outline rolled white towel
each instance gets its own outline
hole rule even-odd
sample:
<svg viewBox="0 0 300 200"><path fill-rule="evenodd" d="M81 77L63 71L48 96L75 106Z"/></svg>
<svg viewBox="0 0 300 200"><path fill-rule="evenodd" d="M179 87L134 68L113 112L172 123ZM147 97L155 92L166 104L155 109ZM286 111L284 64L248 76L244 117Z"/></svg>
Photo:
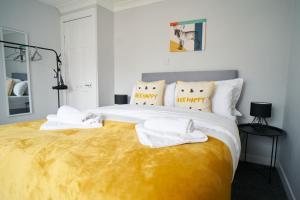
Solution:
<svg viewBox="0 0 300 200"><path fill-rule="evenodd" d="M102 116L97 115L93 114L90 114L83 122L83 124L88 125L93 125L97 124L102 123L103 119Z"/></svg>
<svg viewBox="0 0 300 200"><path fill-rule="evenodd" d="M68 120L58 118L57 115L52 114L47 116L47 122L41 125L40 130L60 130L77 128L81 129L98 128L102 127L103 125L103 119L101 115L98 115L90 113L83 113L82 116L84 116L84 120L80 122L76 123L75 124L73 120L72 123L68 123Z"/></svg>
<svg viewBox="0 0 300 200"><path fill-rule="evenodd" d="M191 119L181 118L157 118L153 119L150 119L145 121L144 123L144 127L147 129L154 131L163 132L167 132L181 134L185 134L190 133L194 131L193 122Z"/></svg>
<svg viewBox="0 0 300 200"><path fill-rule="evenodd" d="M79 125L80 124L89 125L93 125L97 124L102 123L102 116L87 112L81 112L78 110L72 107L64 105L58 109L57 114L51 114L47 116L47 120L51 122L55 122L71 124L75 124Z"/></svg>
<svg viewBox="0 0 300 200"><path fill-rule="evenodd" d="M62 122L66 123L70 123L75 124L82 123L85 116L78 110L77 109L70 106L64 105L59 108L57 112L57 119Z"/></svg>
<svg viewBox="0 0 300 200"><path fill-rule="evenodd" d="M102 118L100 116L93 113L87 112L86 113L82 113L81 120L82 118L82 122L85 122L90 120L93 119L100 118L98 119Z"/></svg>

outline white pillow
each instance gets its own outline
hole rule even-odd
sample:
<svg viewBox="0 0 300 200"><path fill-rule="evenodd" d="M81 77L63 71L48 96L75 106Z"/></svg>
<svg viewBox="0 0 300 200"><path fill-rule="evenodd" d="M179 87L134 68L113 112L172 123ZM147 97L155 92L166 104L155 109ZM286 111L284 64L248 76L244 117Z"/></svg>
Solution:
<svg viewBox="0 0 300 200"><path fill-rule="evenodd" d="M15 84L14 86L13 93L17 96L23 96L28 86L28 85L27 81L22 81L20 82Z"/></svg>
<svg viewBox="0 0 300 200"><path fill-rule="evenodd" d="M214 112L219 113L223 113L223 115L228 116L229 116L229 112L228 107L231 107L230 115L233 116L242 116L242 114L236 109L236 105L240 97L243 85L243 79L239 78L235 79L221 81L217 81L215 82L216 86L216 90L215 93L220 92L219 94L215 94L215 96L212 101L213 107L218 108L216 112L215 110ZM232 94L231 104L228 103L230 103L229 98L231 92ZM219 110L218 109L222 108L223 109ZM221 105L218 104L222 103L221 104Z"/></svg>
<svg viewBox="0 0 300 200"><path fill-rule="evenodd" d="M174 107L175 105L175 96L176 84L175 82L173 83L166 85L164 97L164 105L167 106Z"/></svg>
<svg viewBox="0 0 300 200"><path fill-rule="evenodd" d="M217 84L216 82L215 86L216 85L214 94L212 98L212 112L218 114L235 120L235 118L232 113L232 112L234 108L233 107L232 100L234 87L233 87L230 85L225 83L223 84Z"/></svg>
<svg viewBox="0 0 300 200"><path fill-rule="evenodd" d="M175 83L167 84L166 86L164 96L164 106L175 106L175 93L176 83L174 82ZM134 102L134 98L131 98L134 96L136 88L136 85L134 85L132 89L132 91L130 99L130 104L135 104Z"/></svg>

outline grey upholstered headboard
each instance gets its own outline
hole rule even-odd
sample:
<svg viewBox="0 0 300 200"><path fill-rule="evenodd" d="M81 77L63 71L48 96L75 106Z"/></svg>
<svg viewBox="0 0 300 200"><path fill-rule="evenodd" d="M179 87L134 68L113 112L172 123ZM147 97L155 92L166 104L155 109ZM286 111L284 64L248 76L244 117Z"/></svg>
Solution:
<svg viewBox="0 0 300 200"><path fill-rule="evenodd" d="M148 82L153 81L162 80L166 80L166 83L170 83L178 81L212 81L227 80L231 79L238 78L238 71L236 70L219 70L215 71L196 71L176 72L167 72L147 73L142 73L142 81Z"/></svg>

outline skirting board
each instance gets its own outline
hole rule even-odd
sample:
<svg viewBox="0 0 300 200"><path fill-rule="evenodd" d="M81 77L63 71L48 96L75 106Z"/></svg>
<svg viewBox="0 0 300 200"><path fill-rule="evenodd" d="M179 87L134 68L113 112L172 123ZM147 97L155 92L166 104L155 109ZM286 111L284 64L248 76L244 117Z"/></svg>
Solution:
<svg viewBox="0 0 300 200"><path fill-rule="evenodd" d="M279 174L281 180L287 195L288 199L291 200L296 200L296 198L291 187L284 170L282 167L280 162L278 162L277 165L277 170Z"/></svg>
<svg viewBox="0 0 300 200"><path fill-rule="evenodd" d="M289 200L296 200L296 198L291 187L284 170L281 165L278 159L276 163L276 168L278 172L283 185L285 191ZM270 163L270 158L268 157L259 156L255 155L247 154L247 161L253 163L259 164L266 165L268 166ZM242 153L240 157L240 160L243 161L244 159L244 154Z"/></svg>

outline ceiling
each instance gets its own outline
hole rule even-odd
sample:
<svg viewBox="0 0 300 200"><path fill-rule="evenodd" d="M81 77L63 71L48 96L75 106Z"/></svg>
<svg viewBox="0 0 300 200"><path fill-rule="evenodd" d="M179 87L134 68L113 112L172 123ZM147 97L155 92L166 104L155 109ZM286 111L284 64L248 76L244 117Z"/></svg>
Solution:
<svg viewBox="0 0 300 200"><path fill-rule="evenodd" d="M144 5L151 4L156 2L163 1L164 0L37 0L39 1L55 7L58 8L61 13L64 13L84 7L97 4L106 8L113 11L118 11Z"/></svg>

